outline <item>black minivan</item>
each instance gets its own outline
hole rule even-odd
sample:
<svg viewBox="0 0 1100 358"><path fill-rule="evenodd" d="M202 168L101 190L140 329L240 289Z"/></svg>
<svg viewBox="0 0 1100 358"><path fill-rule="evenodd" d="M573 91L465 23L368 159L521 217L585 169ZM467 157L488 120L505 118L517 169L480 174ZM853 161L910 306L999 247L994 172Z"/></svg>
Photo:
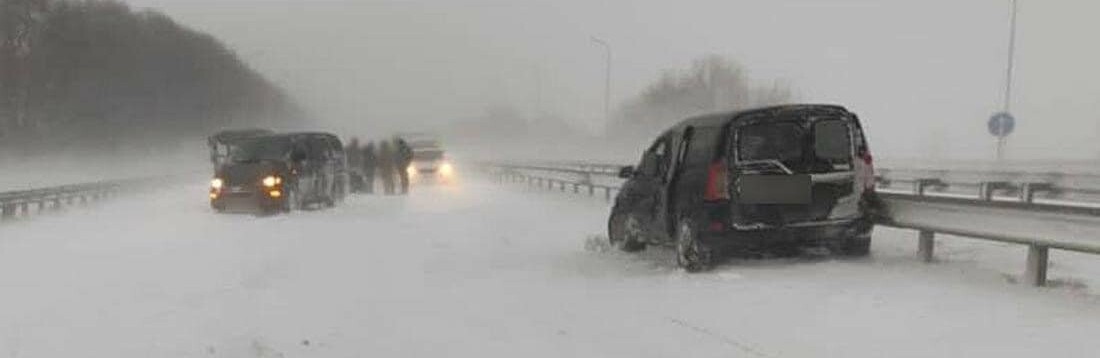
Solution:
<svg viewBox="0 0 1100 358"><path fill-rule="evenodd" d="M619 176L627 180L617 197L609 219L609 238L612 245L624 251L638 251L649 245L676 246L678 265L689 271L699 271L710 267L719 254L731 250L751 253L780 247L823 246L838 254L856 256L868 255L873 224L869 216L875 200L872 156L857 116L839 105L785 105L736 112L707 115L687 119L661 134L644 153L638 167L623 167Z"/></svg>
<svg viewBox="0 0 1100 358"><path fill-rule="evenodd" d="M219 165L212 180L209 196L211 206L218 212L240 209L257 210L267 213L293 211L311 204L332 206L346 198L348 178L344 148L337 136L326 133L290 133L260 136L240 143L235 146L224 164Z"/></svg>

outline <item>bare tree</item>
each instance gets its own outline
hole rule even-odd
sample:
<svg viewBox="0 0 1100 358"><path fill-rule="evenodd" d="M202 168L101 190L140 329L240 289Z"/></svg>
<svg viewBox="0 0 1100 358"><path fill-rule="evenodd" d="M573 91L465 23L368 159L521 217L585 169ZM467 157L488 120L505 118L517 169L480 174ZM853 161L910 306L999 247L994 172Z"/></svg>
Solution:
<svg viewBox="0 0 1100 358"><path fill-rule="evenodd" d="M652 84L636 97L622 106L610 128L618 133L631 133L648 135L686 117L704 113L742 109L752 107L790 102L792 95L788 86L780 82L775 82L767 86L755 86L748 79L742 66L735 62L718 55L707 55L694 61L689 68L681 70L667 70Z"/></svg>

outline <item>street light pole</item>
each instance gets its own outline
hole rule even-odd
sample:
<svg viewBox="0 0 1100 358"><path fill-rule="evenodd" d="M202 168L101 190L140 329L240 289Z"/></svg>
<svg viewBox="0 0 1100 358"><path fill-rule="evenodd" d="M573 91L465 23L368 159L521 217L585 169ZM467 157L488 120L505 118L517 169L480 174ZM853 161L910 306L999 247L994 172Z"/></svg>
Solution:
<svg viewBox="0 0 1100 358"><path fill-rule="evenodd" d="M1016 38L1017 18L1017 0L1010 0L1011 11L1010 16L1010 28L1008 50L1008 56L1006 70L1006 78L1002 111L1005 113L1010 113L1012 98L1012 90L1014 78L1014 59ZM1003 155L1006 138L1003 136L998 136L996 152L996 160L1001 162Z"/></svg>
<svg viewBox="0 0 1100 358"><path fill-rule="evenodd" d="M612 53L610 44L608 42L596 37L592 37L591 40L595 43L604 47L605 51L606 66L605 69L605 80L604 103L604 114L605 124L610 122L610 92L611 80L612 58Z"/></svg>

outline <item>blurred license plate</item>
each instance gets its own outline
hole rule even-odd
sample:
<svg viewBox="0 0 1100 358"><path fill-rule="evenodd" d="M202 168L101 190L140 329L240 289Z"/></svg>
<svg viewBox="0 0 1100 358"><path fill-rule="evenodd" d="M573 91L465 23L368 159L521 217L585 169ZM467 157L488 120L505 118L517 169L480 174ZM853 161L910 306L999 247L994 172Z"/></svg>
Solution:
<svg viewBox="0 0 1100 358"><path fill-rule="evenodd" d="M798 175L746 175L739 177L738 196L740 204L811 204L812 190L812 184L810 175L800 174Z"/></svg>

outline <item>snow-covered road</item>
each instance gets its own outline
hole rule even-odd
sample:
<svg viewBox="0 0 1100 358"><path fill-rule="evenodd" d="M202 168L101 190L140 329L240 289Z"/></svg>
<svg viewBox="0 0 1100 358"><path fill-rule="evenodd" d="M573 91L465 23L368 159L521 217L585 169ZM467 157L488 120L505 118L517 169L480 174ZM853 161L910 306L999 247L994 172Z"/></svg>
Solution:
<svg viewBox="0 0 1100 358"><path fill-rule="evenodd" d="M1058 288L1034 289L1011 283L1023 264L1023 248L948 238L937 249L942 262L928 266L915 261L913 233L879 229L870 259L844 260L822 257L728 262L712 272L688 275L675 268L668 250L650 250L640 255L585 251L585 238L602 234L607 208L601 201L470 181L455 187L422 188L409 197L355 197L339 208L268 218L213 214L207 206L203 184L165 188L154 195L127 197L95 207L0 226L0 357L863 357L1094 357L1100 349L1100 300L1091 285L1100 275L1100 257L1055 252L1051 274Z"/></svg>

